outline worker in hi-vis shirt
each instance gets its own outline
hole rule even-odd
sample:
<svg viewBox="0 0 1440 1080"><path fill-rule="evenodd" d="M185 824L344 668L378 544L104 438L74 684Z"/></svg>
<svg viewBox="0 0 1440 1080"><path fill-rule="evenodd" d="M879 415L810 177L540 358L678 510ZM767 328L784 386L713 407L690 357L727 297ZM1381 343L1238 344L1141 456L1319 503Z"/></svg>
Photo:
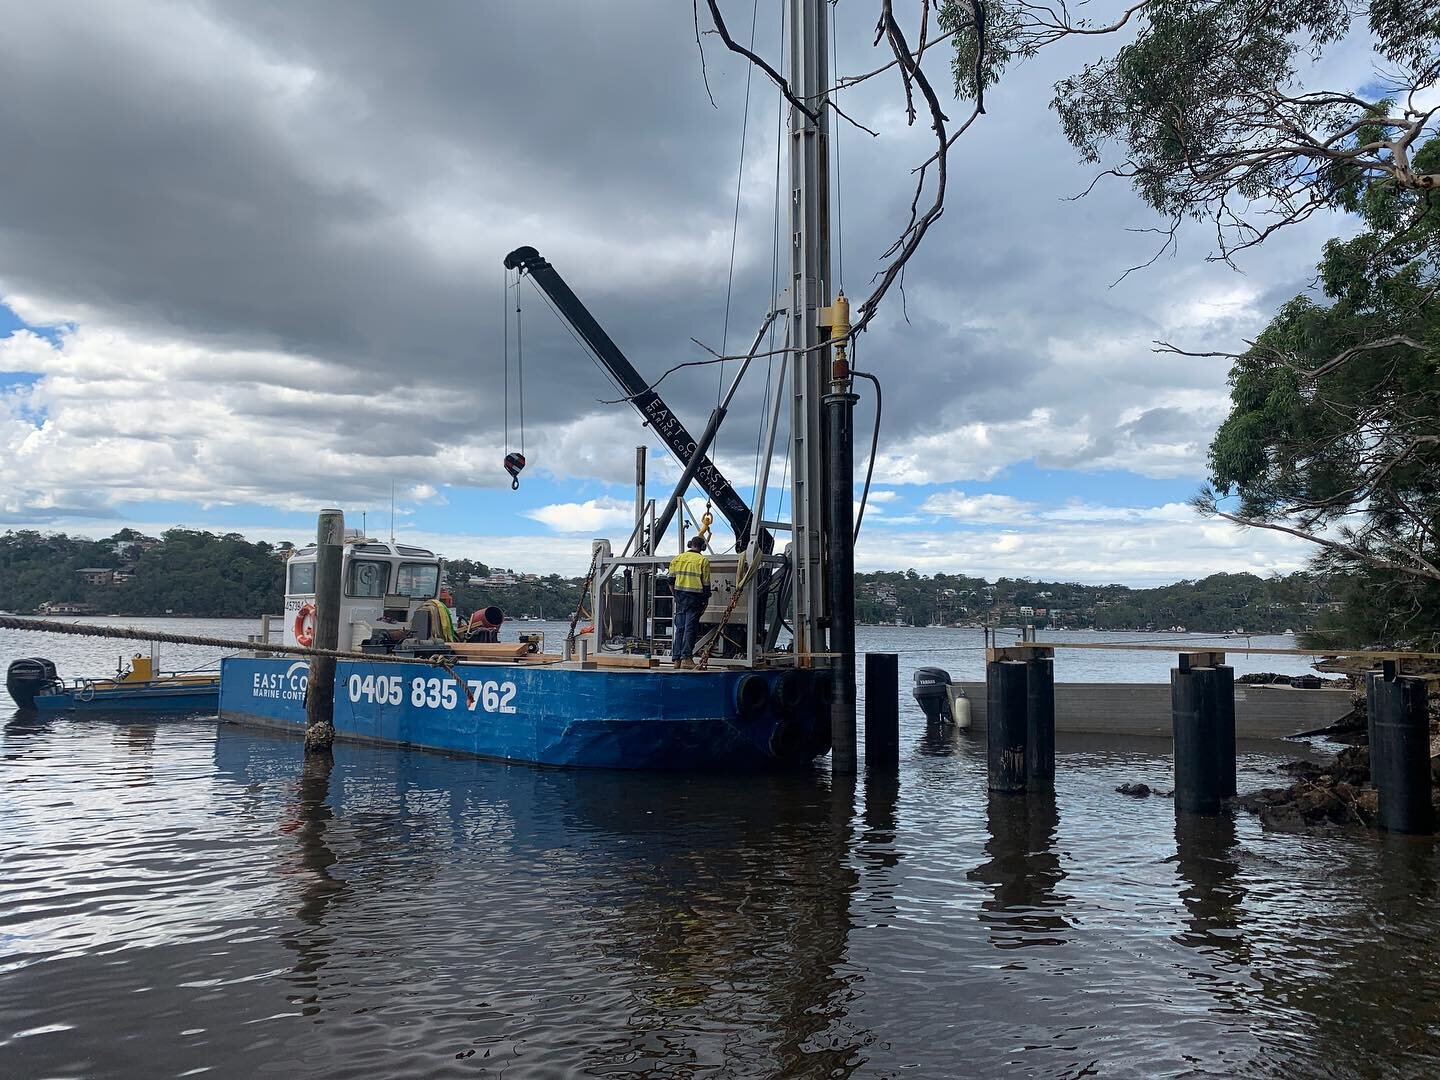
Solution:
<svg viewBox="0 0 1440 1080"><path fill-rule="evenodd" d="M672 660L677 668L694 668L693 653L698 635L700 618L708 603L710 594L711 569L709 561L704 554L705 541L697 535L688 542L688 550L672 559L668 569L674 601Z"/></svg>

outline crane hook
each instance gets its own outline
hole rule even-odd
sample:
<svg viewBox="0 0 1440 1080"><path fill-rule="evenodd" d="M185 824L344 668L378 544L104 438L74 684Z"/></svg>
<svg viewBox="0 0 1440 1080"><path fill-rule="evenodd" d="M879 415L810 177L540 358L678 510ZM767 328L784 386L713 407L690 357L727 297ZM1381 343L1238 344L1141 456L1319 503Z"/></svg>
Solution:
<svg viewBox="0 0 1440 1080"><path fill-rule="evenodd" d="M512 479L512 490L519 490L519 475L526 465L526 459L523 454L511 452L504 457L504 467Z"/></svg>

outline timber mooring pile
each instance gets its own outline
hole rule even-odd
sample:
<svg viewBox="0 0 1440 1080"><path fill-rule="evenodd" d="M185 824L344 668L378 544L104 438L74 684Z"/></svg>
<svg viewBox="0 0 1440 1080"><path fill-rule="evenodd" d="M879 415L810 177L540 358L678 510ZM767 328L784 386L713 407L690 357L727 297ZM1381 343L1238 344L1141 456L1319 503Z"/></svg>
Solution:
<svg viewBox="0 0 1440 1080"><path fill-rule="evenodd" d="M1334 737L1354 744L1340 751L1333 762L1325 764L1299 760L1280 765L1279 771L1294 778L1290 785L1269 787L1240 796L1235 804L1258 814L1263 825L1276 828L1297 828L1328 823L1376 827L1379 807L1378 793L1372 784L1367 729L1367 702L1363 689L1354 696L1354 710L1338 724ZM1429 699L1430 759L1433 804L1436 817L1440 821L1440 694L1432 693Z"/></svg>

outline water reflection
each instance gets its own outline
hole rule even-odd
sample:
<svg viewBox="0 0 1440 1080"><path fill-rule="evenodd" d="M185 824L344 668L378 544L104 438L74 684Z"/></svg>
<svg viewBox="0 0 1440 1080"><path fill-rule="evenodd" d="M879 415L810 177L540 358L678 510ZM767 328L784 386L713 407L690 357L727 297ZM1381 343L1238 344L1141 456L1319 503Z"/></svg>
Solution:
<svg viewBox="0 0 1440 1080"><path fill-rule="evenodd" d="M1184 946L1217 953L1223 961L1238 965L1249 963L1248 949L1242 930L1245 890L1240 883L1236 827L1233 812L1228 809L1217 815L1200 815L1177 811L1175 827L1177 873L1181 881L1180 898L1187 912L1186 927L1173 937Z"/></svg>
<svg viewBox="0 0 1440 1080"><path fill-rule="evenodd" d="M992 897L982 902L979 920L987 927L992 945L999 950L1065 945L1070 925L1062 912L1069 898L1056 890L1066 876L1054 845L1059 819L1054 795L1038 793L1008 794L991 792L988 797L987 818L989 837L984 849L989 859L969 872L969 879L992 885Z"/></svg>
<svg viewBox="0 0 1440 1080"><path fill-rule="evenodd" d="M1432 980L1440 967L1440 942L1432 927L1440 880L1436 846L1432 837L1376 836L1373 845L1351 849L1349 858L1336 867L1336 880L1342 884L1325 902L1296 905L1298 943L1292 959L1302 974L1298 979L1282 971L1266 972L1265 994L1282 1001L1295 1013L1294 1026L1305 1034L1304 1068L1315 1074L1340 1075L1347 1069L1334 1063L1364 1061L1369 1075L1434 1076L1440 992Z"/></svg>
<svg viewBox="0 0 1440 1080"><path fill-rule="evenodd" d="M1295 835L1262 831L1250 817L1177 821L1170 805L1117 799L1114 785L1168 768L1168 758L1098 745L1061 753L1062 835L1054 799L984 796L985 760L962 745L948 758L908 754L900 777L668 777L544 770L341 744L332 760L305 761L299 741L236 728L163 720L154 747L132 717L121 730L82 719L6 726L0 763L9 835L0 882L0 1075L179 1075L205 1068L242 1075L680 1076L1435 1075L1440 989L1440 895L1433 842L1331 831ZM155 770L155 784L137 792L132 767Z"/></svg>
<svg viewBox="0 0 1440 1080"><path fill-rule="evenodd" d="M441 1010L451 997L464 998L471 1050L493 1057L532 1051L537 1039L565 1036L556 1072L617 1070L633 1074L715 1067L739 1075L850 1075L872 1037L848 1017L856 974L845 959L859 874L851 864L856 794L854 779L830 782L822 775L744 777L675 777L533 769L414 753L337 746L334 767L324 757L302 764L298 744L277 739L278 751L253 734L221 730L216 760L247 792L284 786L296 796L282 812L298 927L283 938L297 956L289 979L301 989L292 999L318 1021L343 1016L343 999L392 978ZM865 790L867 860L877 870L894 865L896 783L893 778ZM440 942L465 974L457 987L436 973L410 971L405 955L388 956L406 925L432 950ZM493 967L511 974L495 984L485 957L521 945L530 952L529 983L512 956ZM536 1025L563 989L567 1018Z"/></svg>
<svg viewBox="0 0 1440 1080"><path fill-rule="evenodd" d="M872 869L892 869L899 864L901 857L896 847L897 813L900 785L898 774L870 773L865 778L863 815L864 829L859 838L858 854Z"/></svg>
<svg viewBox="0 0 1440 1080"><path fill-rule="evenodd" d="M9 760L18 760L22 754L43 747L47 741L36 737L49 733L52 723L51 719L42 719L33 714L28 714L17 711L4 725L4 757Z"/></svg>
<svg viewBox="0 0 1440 1080"><path fill-rule="evenodd" d="M279 830L291 836L294 846L283 855L282 872L294 886L295 915L302 926L282 936L282 941L297 954L290 978L300 990L291 1000L302 1006L302 1016L316 1016L321 1010L321 973L328 963L337 936L325 924L332 903L344 892L345 883L332 875L331 869L339 860L326 839L335 814L329 804L333 757L329 754L303 754L297 765L301 775L294 787L294 800L287 808L287 815Z"/></svg>
<svg viewBox="0 0 1440 1080"><path fill-rule="evenodd" d="M927 721L924 725L917 746L917 751L920 755L928 757L942 757L955 756L968 749L973 749L980 745L972 729L965 729L949 723L933 723Z"/></svg>
<svg viewBox="0 0 1440 1080"><path fill-rule="evenodd" d="M155 751L157 732L157 725L153 723L136 723L132 721L115 726L113 738L116 746L123 750L128 759L125 769L126 785L133 787L141 787L153 785L155 778Z"/></svg>

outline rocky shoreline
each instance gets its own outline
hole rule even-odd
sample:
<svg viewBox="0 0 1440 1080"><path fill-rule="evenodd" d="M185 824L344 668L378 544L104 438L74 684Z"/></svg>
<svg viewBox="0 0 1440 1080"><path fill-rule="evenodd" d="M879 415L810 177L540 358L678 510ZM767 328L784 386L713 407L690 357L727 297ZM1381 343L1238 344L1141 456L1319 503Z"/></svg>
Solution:
<svg viewBox="0 0 1440 1080"><path fill-rule="evenodd" d="M1349 744L1330 763L1296 760L1280 766L1278 772L1295 778L1291 784L1264 788L1237 796L1234 805L1257 814L1265 827L1291 829L1328 824L1374 827L1378 811L1378 793L1371 784L1365 692L1362 687L1353 694L1351 712L1323 735L1335 741ZM1432 694L1429 701L1431 743L1430 756L1433 802L1440 822L1440 694Z"/></svg>

